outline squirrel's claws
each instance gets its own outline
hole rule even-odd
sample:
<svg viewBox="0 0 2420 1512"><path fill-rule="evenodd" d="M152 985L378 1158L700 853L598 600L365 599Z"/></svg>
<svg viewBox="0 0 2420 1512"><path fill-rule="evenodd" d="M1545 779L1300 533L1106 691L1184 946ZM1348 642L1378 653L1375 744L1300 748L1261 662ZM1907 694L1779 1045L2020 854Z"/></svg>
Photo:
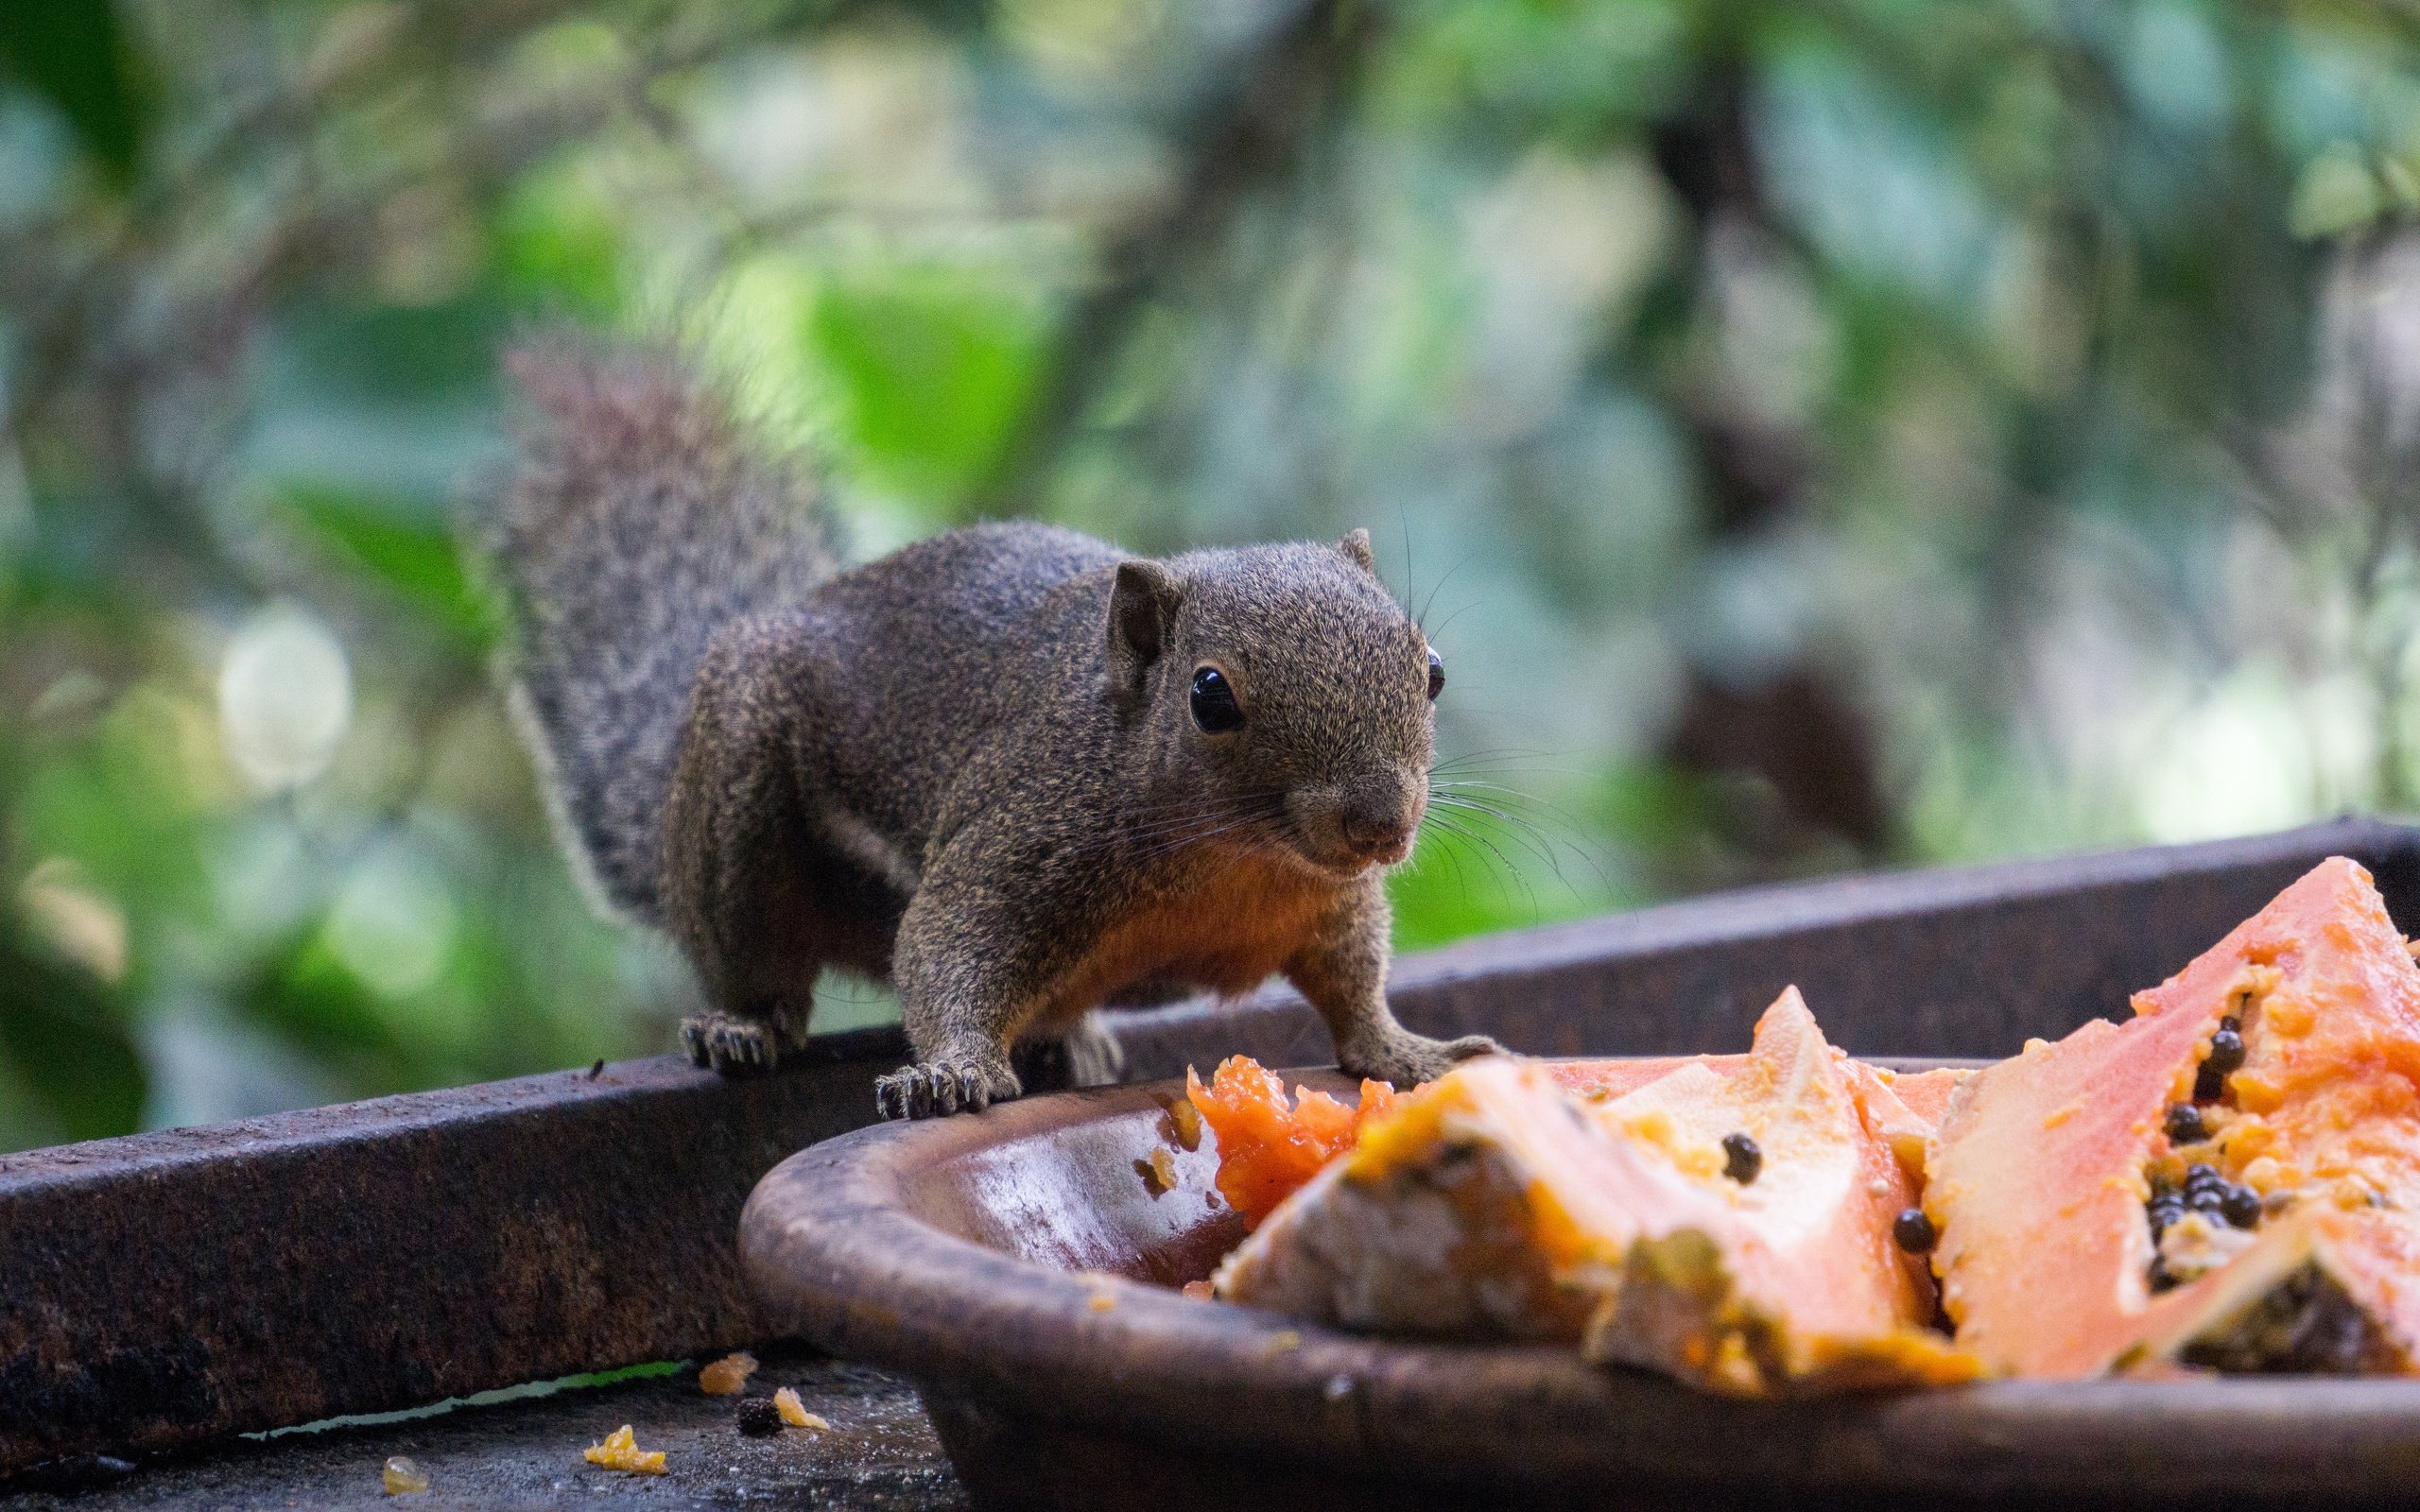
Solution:
<svg viewBox="0 0 2420 1512"><path fill-rule="evenodd" d="M992 1103L1019 1096L1022 1085L1005 1064L989 1065L942 1060L908 1066L877 1079L875 1089L877 1112L883 1119L920 1119L982 1110Z"/></svg>
<svg viewBox="0 0 2420 1512"><path fill-rule="evenodd" d="M781 1028L773 1022L738 1018L717 1013L705 1013L684 1019L680 1028L683 1045L693 1063L730 1075L745 1075L770 1072L778 1065L784 1040Z"/></svg>

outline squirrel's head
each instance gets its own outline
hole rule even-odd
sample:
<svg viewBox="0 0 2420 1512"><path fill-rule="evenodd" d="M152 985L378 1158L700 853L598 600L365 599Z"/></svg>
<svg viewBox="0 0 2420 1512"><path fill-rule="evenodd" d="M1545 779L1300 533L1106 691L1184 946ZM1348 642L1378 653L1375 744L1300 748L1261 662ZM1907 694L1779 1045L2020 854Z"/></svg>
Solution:
<svg viewBox="0 0 2420 1512"><path fill-rule="evenodd" d="M1196 827L1260 845L1327 876L1347 876L1407 858L1425 810L1433 747L1433 701L1443 685L1443 668L1422 631L1375 577L1367 531L1357 530L1337 544L1288 544L1196 553L1164 562L1131 560L1117 568L1106 625L1108 696L1121 718L1154 750L1161 774L1178 779Z"/></svg>

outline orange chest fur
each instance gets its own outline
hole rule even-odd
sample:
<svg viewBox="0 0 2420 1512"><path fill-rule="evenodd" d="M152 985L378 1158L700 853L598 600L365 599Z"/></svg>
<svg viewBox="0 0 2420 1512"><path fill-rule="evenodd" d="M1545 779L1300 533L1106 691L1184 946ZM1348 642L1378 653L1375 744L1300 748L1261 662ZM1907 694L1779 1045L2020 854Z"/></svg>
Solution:
<svg viewBox="0 0 2420 1512"><path fill-rule="evenodd" d="M1133 910L1109 928L1063 979L1054 1005L1065 1012L1080 1012L1120 988L1150 978L1172 979L1228 996L1247 991L1278 971L1311 941L1335 904L1333 893L1290 868L1250 860L1215 871L1206 882L1146 900L1137 898Z"/></svg>

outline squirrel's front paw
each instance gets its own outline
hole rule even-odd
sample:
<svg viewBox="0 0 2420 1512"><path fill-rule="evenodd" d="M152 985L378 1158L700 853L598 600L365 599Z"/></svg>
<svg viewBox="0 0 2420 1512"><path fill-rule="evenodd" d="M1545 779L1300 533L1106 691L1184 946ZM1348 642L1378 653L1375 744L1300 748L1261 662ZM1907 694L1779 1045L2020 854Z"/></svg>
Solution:
<svg viewBox="0 0 2420 1512"><path fill-rule="evenodd" d="M965 1111L979 1111L994 1101L1005 1101L1020 1095L1023 1087L1004 1057L994 1055L979 1057L947 1056L904 1068L876 1079L875 1091L878 1114L885 1119L919 1119Z"/></svg>
<svg viewBox="0 0 2420 1512"><path fill-rule="evenodd" d="M778 1022L734 1016L717 1012L706 1012L684 1019L680 1028L683 1046L693 1062L731 1076L769 1073L778 1065L784 1046L792 1040Z"/></svg>
<svg viewBox="0 0 2420 1512"><path fill-rule="evenodd" d="M1388 1082L1403 1091L1445 1075L1457 1063L1484 1055L1506 1053L1499 1043L1487 1036L1468 1036L1445 1042L1404 1032L1391 1037L1374 1048L1352 1047L1340 1052L1340 1068L1351 1075Z"/></svg>

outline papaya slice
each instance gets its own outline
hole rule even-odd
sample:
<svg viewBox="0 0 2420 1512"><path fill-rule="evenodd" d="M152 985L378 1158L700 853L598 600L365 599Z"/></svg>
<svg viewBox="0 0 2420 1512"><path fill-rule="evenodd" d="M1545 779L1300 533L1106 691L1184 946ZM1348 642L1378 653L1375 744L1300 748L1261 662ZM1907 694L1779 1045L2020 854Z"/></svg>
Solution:
<svg viewBox="0 0 2420 1512"><path fill-rule="evenodd" d="M1224 1199L1254 1227L1337 1156L1354 1147L1368 1121L1385 1112L1399 1094L1390 1084L1364 1079L1357 1106L1349 1106L1318 1090L1298 1086L1290 1102L1280 1078L1249 1057L1236 1056L1220 1062L1207 1085L1188 1067L1187 1098L1216 1137L1220 1162L1216 1183ZM1651 1082L1683 1066L1703 1062L1726 1073L1737 1069L1744 1056L1581 1060L1541 1063L1556 1085L1592 1101L1606 1101Z"/></svg>
<svg viewBox="0 0 2420 1512"><path fill-rule="evenodd" d="M1759 1019L1752 1050L1736 1074L1723 1078L1685 1069L1597 1110L1600 1119L1629 1136L1626 1151L1663 1150L1685 1185L1638 1183L1627 1202L1640 1231L1624 1255L1621 1280L1594 1314L1582 1349L1592 1359L1654 1367L1706 1389L1740 1396L1962 1382L1979 1368L1929 1328L1937 1304L1926 1262L1894 1242L1893 1223L1917 1198L1920 1160L1930 1127L1881 1075L1829 1046L1794 988ZM1726 1130L1752 1138L1761 1157L1755 1179L1743 1184L1710 1164ZM1660 1179L1667 1168L1640 1161Z"/></svg>
<svg viewBox="0 0 2420 1512"><path fill-rule="evenodd" d="M1725 1076L1736 1074L1748 1058L1741 1055L1705 1056L1691 1057L1644 1057L1621 1059L1578 1059L1543 1062L1549 1077L1564 1090L1589 1102L1607 1102L1634 1091L1685 1066L1700 1066L1716 1074Z"/></svg>
<svg viewBox="0 0 2420 1512"><path fill-rule="evenodd" d="M2420 1230L2403 1214L2373 1210L2340 1210L2323 1203L2307 1205L2266 1226L2255 1244L2203 1280L2156 1298L2145 1315L2140 1340L2118 1363L2131 1373L2165 1374L2181 1368L2243 1373L2408 1375L2413 1373L2411 1289L2420 1277Z"/></svg>
<svg viewBox="0 0 2420 1512"><path fill-rule="evenodd" d="M1356 1329L1450 1337L1578 1339L1610 1274L1599 1236L1630 1232L1629 1220L1593 1177L1612 1142L1603 1128L1579 1112L1540 1065L1493 1057L1470 1063L1401 1100L1390 1115L1372 1124L1357 1146L1285 1201L1212 1278L1219 1297Z"/></svg>
<svg viewBox="0 0 2420 1512"><path fill-rule="evenodd" d="M1979 1073L1953 1095L1929 1149L1925 1206L1941 1237L1933 1259L1959 1343L1996 1372L2071 1379L2114 1369L2350 1370L2412 1373L2420 1332L2420 975L2366 871L2342 857L2325 861L2168 982L2136 996L2130 1022L2097 1022Z"/></svg>
<svg viewBox="0 0 2420 1512"><path fill-rule="evenodd" d="M1225 1200L1254 1226L1335 1157L1355 1146L1362 1129L1401 1095L1389 1084L1364 1079L1357 1108L1314 1089L1299 1087L1290 1104L1279 1078L1247 1056L1222 1060L1207 1085L1188 1067L1188 1100L1216 1136L1220 1163L1217 1183ZM1949 1068L1903 1075L1851 1061L1865 1097L1897 1111L1886 1134L1911 1172L1921 1177L1924 1146L1957 1084L1974 1072ZM1535 1061L1555 1087L1591 1103L1609 1103L1691 1066L1723 1078L1736 1075L1750 1063L1746 1055L1703 1056Z"/></svg>
<svg viewBox="0 0 2420 1512"><path fill-rule="evenodd" d="M1571 1094L1555 1068L1504 1059L1477 1060L1412 1094L1363 1128L1357 1147L1288 1199L1221 1268L1213 1284L1220 1297L1357 1328L1427 1334L1578 1340L1591 1359L1658 1368L1708 1390L1741 1396L1970 1379L1977 1367L1929 1327L1935 1297L1927 1266L1893 1244L1893 1220L1915 1199L1915 1177L1883 1129L1922 1124L1883 1079L1829 1047L1793 988L1766 1011L1748 1056L1688 1061L1600 1104Z"/></svg>

